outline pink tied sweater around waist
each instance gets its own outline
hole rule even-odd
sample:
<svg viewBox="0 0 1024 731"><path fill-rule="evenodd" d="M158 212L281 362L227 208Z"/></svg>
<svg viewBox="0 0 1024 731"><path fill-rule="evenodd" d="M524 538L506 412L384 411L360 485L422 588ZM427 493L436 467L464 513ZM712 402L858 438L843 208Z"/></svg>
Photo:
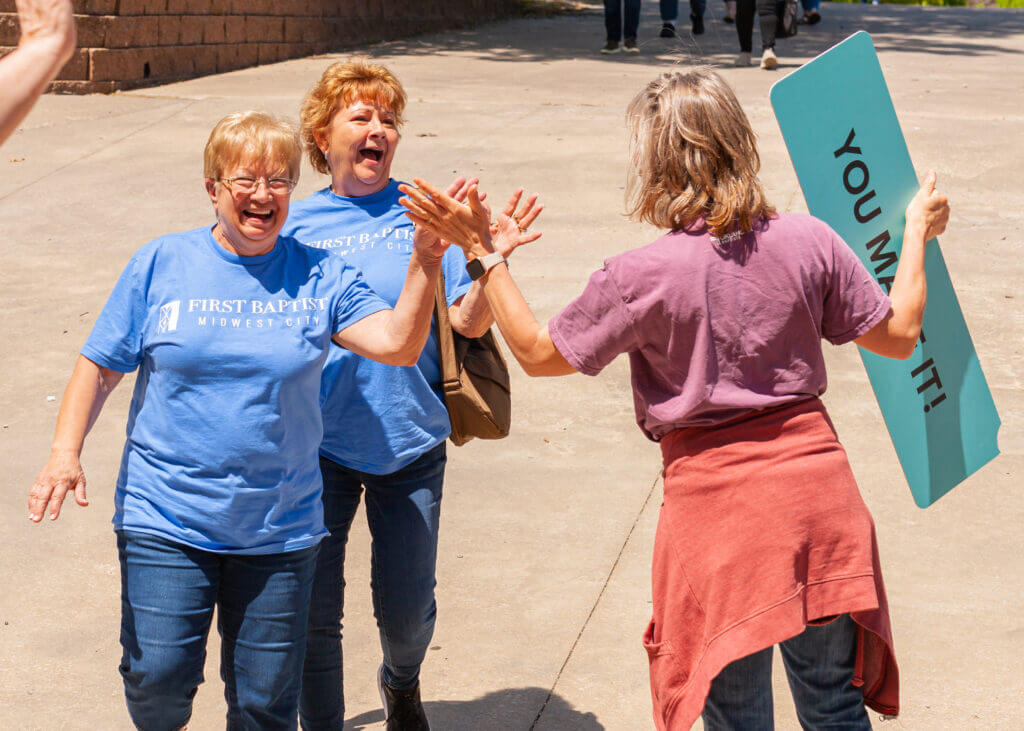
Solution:
<svg viewBox="0 0 1024 731"><path fill-rule="evenodd" d="M664 495L655 542L653 565L653 617L643 639L649 657L655 720L658 729L689 729L700 714L713 679L728 663L800 634L806 626L848 612L859 627L854 684L861 686L867 706L886 714L898 714L898 676L873 521L859 493L844 450L819 399L814 398L714 427L677 429L661 440L664 462Z"/></svg>

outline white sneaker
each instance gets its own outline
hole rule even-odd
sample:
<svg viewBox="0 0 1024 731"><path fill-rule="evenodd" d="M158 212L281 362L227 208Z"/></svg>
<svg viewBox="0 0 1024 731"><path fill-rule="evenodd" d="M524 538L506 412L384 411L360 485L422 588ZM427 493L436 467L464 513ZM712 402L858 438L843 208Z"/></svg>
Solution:
<svg viewBox="0 0 1024 731"><path fill-rule="evenodd" d="M772 70L776 68L778 64L778 60L772 48L764 49L760 65L761 69Z"/></svg>
<svg viewBox="0 0 1024 731"><path fill-rule="evenodd" d="M751 54L748 52L741 52L734 61L734 65L738 67L748 67L751 63Z"/></svg>

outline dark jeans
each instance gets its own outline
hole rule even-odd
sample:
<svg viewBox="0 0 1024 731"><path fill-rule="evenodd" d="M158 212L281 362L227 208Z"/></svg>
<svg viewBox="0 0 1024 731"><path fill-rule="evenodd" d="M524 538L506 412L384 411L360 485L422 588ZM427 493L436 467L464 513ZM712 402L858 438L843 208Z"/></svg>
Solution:
<svg viewBox="0 0 1024 731"><path fill-rule="evenodd" d="M737 0L736 25L741 51L750 53L752 49L753 20L755 7L758 14L762 45L762 49L774 48L777 23L777 18L775 8L775 0Z"/></svg>
<svg viewBox="0 0 1024 731"><path fill-rule="evenodd" d="M801 727L805 729L835 729L845 731L870 731L871 727L861 690L853 685L856 649L856 625L847 614L826 625L807 627L803 633L779 644ZM773 647L729 663L713 681L702 715L705 731L769 731L774 728L771 672Z"/></svg>
<svg viewBox="0 0 1024 731"><path fill-rule="evenodd" d="M295 729L310 594L317 547L279 554L247 555L211 553L147 534L119 530L117 536L122 586L121 671L129 713L136 726L144 731L177 731L189 721L194 696L202 680L208 633L216 605L221 638L221 674L225 684L228 729Z"/></svg>
<svg viewBox="0 0 1024 731"><path fill-rule="evenodd" d="M678 0L659 0L659 11L662 22L670 22L674 23L678 17ZM690 12L691 16L703 17L706 7L706 0L689 0Z"/></svg>
<svg viewBox="0 0 1024 731"><path fill-rule="evenodd" d="M619 42L623 37L636 39L639 24L641 4L641 0L604 0L605 11L604 16L607 40ZM625 8L625 26L623 32L623 21L622 8L623 4Z"/></svg>
<svg viewBox="0 0 1024 731"><path fill-rule="evenodd" d="M348 534L365 487L367 519L372 539L371 560L371 588L383 655L384 682L396 689L409 689L418 683L419 671L433 634L436 609L434 594L439 515L446 459L444 441L408 465L388 475L376 475L353 470L322 457L324 519L329 535L321 543L310 607L305 663L302 673L300 716L304 730L341 729L344 717L341 629L344 601L344 561Z"/></svg>

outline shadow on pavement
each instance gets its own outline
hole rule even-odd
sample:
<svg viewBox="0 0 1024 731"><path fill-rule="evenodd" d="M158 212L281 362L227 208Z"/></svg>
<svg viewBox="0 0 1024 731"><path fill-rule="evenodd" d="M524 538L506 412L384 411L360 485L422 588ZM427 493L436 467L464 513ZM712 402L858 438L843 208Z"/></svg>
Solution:
<svg viewBox="0 0 1024 731"><path fill-rule="evenodd" d="M723 23L724 5L720 0L708 0L705 16L706 32L698 37L691 34L686 16L687 2L681 1L677 38L665 39L657 37L661 25L656 2L643 4L637 54L620 53L603 55L598 52L605 37L600 5L592 4L587 12L546 18L527 18L446 33L442 36L430 35L388 42L380 47L386 53L398 55L431 55L455 52L468 53L489 61L538 62L586 58L614 65L651 62L652 56L669 63L731 64L739 49L735 25ZM822 22L815 26L801 26L797 37L777 41L776 49L780 56L815 56L860 29L870 32L879 51L930 53L951 56L982 56L1022 52L1003 43L1010 36L1024 33L1024 11L1010 9L950 8L892 5L822 4ZM755 56L760 56L759 34L755 22L754 41ZM965 42L954 40L961 35Z"/></svg>
<svg viewBox="0 0 1024 731"><path fill-rule="evenodd" d="M424 706L432 727L452 731L527 731L537 710L544 708L544 712L536 726L537 730L556 727L559 731L604 731L604 726L597 721L595 714L576 711L569 703L554 693L548 698L549 690L537 687L512 688L494 692L471 701L439 701L425 702ZM383 722L383 713L380 709L345 720L346 731L356 731L367 729ZM545 724L547 718L557 718L556 725Z"/></svg>

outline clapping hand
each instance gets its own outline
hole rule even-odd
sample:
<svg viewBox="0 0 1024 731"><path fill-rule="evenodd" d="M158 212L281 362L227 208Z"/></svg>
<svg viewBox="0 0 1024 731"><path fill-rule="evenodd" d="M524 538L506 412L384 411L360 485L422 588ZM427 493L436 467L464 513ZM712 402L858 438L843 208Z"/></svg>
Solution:
<svg viewBox="0 0 1024 731"><path fill-rule="evenodd" d="M476 185L469 186L467 193L468 205L462 203L421 179L416 178L416 188L402 184L398 189L407 196L399 201L407 210L406 214L416 226L429 230L437 237L460 247L468 254L479 256L491 252L490 211L482 202Z"/></svg>
<svg viewBox="0 0 1024 731"><path fill-rule="evenodd" d="M497 220L492 223L489 209L483 202L484 196L479 193L475 183L467 182L465 193L466 205L423 180L415 179L417 188L403 185L399 188L407 197L399 200L407 210L406 215L419 227L428 229L441 238L457 245L473 256L481 256L495 249L507 257L518 246L537 240L542 234L526 232L528 228L542 211L544 206L537 204L537 195L533 194L522 201L523 189L518 189L511 197Z"/></svg>
<svg viewBox="0 0 1024 731"><path fill-rule="evenodd" d="M414 232L414 244L422 250L428 252L428 256L440 258L451 244L434 233L427 227L416 224ZM467 180L465 177L460 176L449 185L446 191L446 195L451 197L456 201L460 202L465 201L469 188L478 184L478 179L474 177ZM482 194L480 198L481 202L486 198L486 194Z"/></svg>

